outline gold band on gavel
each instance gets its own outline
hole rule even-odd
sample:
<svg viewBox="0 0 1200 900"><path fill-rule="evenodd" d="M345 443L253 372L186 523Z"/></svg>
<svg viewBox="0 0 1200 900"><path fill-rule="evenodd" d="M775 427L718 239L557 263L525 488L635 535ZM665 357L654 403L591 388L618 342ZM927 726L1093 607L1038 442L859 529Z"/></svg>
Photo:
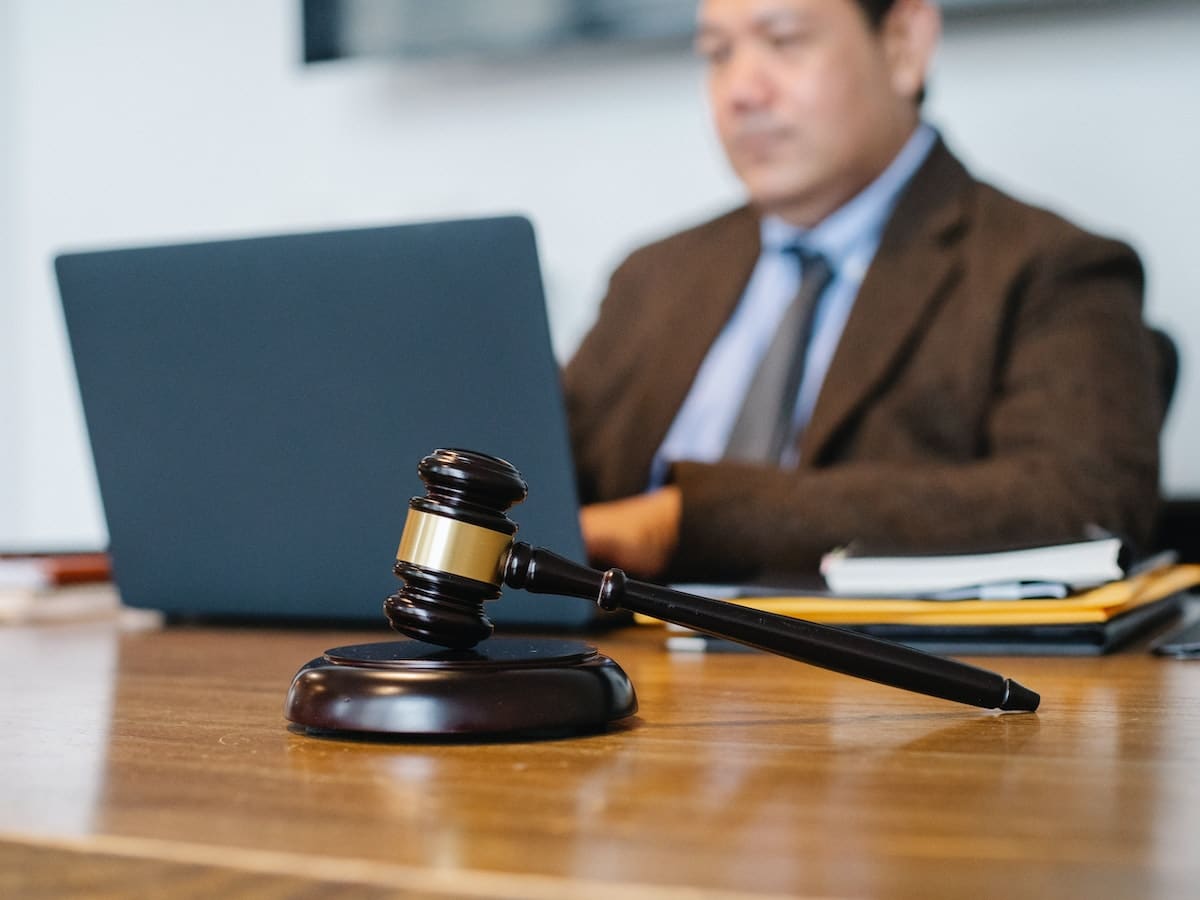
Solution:
<svg viewBox="0 0 1200 900"><path fill-rule="evenodd" d="M397 553L397 560L439 572L443 572L498 586L502 583L502 569L514 537L486 528L410 508L408 514Z"/></svg>

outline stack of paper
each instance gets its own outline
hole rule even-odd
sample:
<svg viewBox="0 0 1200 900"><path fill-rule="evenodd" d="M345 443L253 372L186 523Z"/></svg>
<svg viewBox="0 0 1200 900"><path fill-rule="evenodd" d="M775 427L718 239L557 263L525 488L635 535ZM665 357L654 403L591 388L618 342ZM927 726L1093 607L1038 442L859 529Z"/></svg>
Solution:
<svg viewBox="0 0 1200 900"><path fill-rule="evenodd" d="M1200 584L1200 565L1169 565L1061 598L1007 600L966 599L956 601L869 597L759 595L721 596L726 601L785 616L846 627L937 653L1062 654L1092 654L1109 652L1175 615L1181 593ZM705 636L684 634L677 632L668 639L668 648L678 650L736 649L736 645ZM635 617L641 624L659 624L656 619Z"/></svg>
<svg viewBox="0 0 1200 900"><path fill-rule="evenodd" d="M119 594L109 579L111 572L108 556L102 553L0 556L0 624L22 624L52 620L88 620L114 617L121 609Z"/></svg>
<svg viewBox="0 0 1200 900"><path fill-rule="evenodd" d="M25 587L43 587L60 584L108 581L111 577L111 564L108 554L101 552L84 552L80 553L8 554L0 554L0 588Z"/></svg>

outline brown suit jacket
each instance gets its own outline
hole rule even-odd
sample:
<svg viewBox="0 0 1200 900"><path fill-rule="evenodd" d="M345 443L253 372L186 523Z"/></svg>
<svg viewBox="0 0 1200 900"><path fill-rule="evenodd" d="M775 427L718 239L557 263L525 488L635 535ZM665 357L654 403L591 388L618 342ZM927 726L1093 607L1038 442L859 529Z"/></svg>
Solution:
<svg viewBox="0 0 1200 900"><path fill-rule="evenodd" d="M853 308L800 446L801 464L794 470L734 463L676 463L671 474L684 496L680 541L670 578L743 578L766 573L812 570L823 552L856 539L897 550L926 551L1077 538L1091 522L1138 540L1147 537L1157 505L1158 437L1162 413L1153 347L1141 317L1142 268L1128 246L1088 234L1046 211L1027 206L975 180L940 142L900 198ZM758 215L745 207L635 252L614 274L597 321L564 373L581 494L585 502L623 497L645 490L652 460L707 353L741 296L759 252Z"/></svg>

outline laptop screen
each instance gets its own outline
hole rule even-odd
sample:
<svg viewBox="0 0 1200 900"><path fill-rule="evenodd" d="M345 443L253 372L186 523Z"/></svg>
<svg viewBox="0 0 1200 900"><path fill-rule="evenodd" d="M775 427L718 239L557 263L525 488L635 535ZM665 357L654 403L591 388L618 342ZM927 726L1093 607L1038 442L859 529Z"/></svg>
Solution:
<svg viewBox="0 0 1200 900"><path fill-rule="evenodd" d="M439 447L470 448L508 459L530 484L530 499L510 512L524 539L580 561L582 550L565 416L549 334L533 230L524 218L506 217L68 254L56 259L56 270L109 533L115 575L125 603L187 615L382 620L382 600L400 585L391 570L410 498L425 491L415 472L419 458ZM593 615L590 603L507 592L487 609L496 622L579 625Z"/></svg>

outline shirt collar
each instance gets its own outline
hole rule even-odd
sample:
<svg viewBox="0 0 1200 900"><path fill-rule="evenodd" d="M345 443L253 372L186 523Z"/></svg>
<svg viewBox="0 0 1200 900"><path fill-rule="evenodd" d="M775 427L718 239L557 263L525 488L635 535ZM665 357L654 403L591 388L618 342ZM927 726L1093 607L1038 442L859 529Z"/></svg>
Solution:
<svg viewBox="0 0 1200 900"><path fill-rule="evenodd" d="M826 256L835 271L841 271L850 258L865 246L873 247L878 240L900 194L923 163L937 140L938 134L934 128L922 121L884 172L858 194L811 229L794 226L774 215L764 217L760 225L761 243L764 252L776 252L798 244Z"/></svg>

